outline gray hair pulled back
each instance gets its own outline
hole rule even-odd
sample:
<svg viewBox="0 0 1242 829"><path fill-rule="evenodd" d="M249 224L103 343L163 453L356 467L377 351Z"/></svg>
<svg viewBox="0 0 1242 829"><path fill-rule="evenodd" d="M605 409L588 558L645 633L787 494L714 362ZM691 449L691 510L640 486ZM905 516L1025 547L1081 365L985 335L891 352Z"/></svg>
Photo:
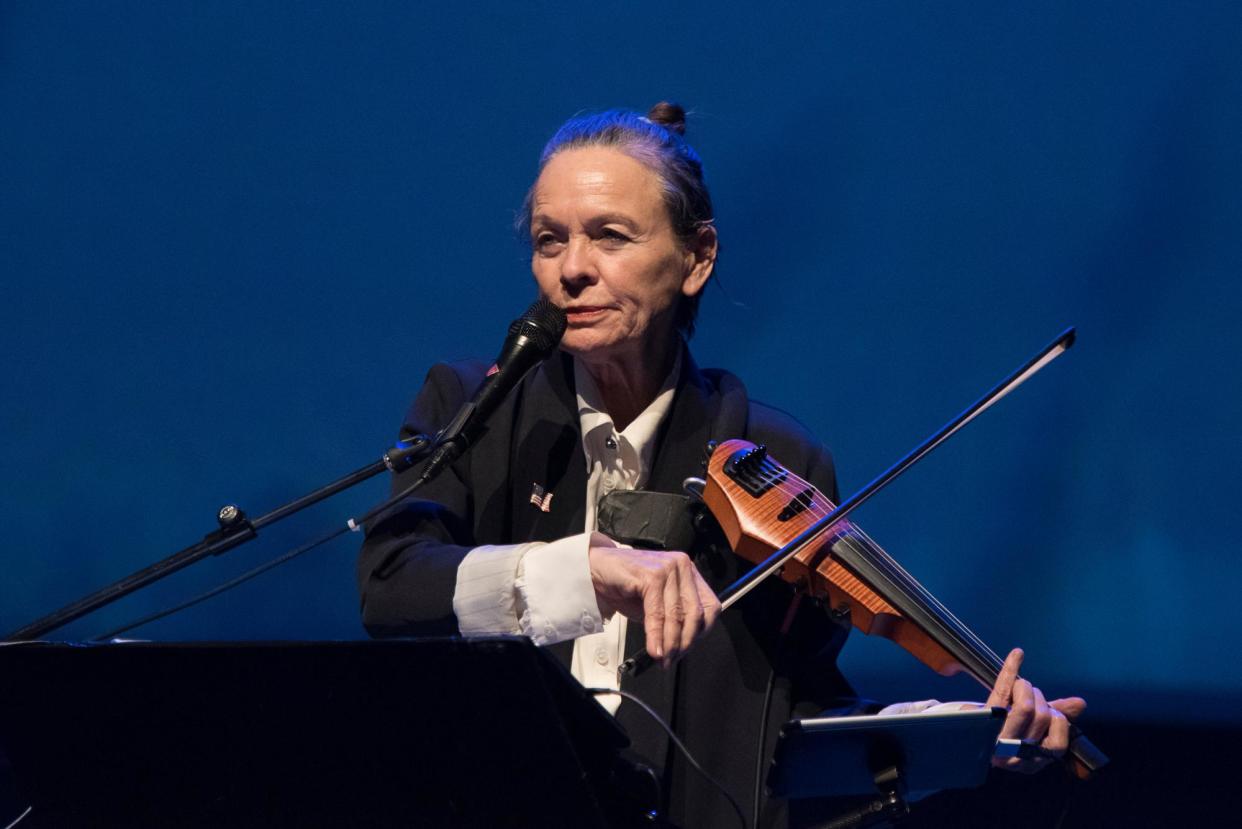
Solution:
<svg viewBox="0 0 1242 829"><path fill-rule="evenodd" d="M565 122L545 145L540 157L539 171L560 151L590 147L610 147L625 153L646 166L656 174L662 185L664 201L674 233L686 245L694 244L700 230L714 221L712 202L704 178L701 159L684 138L686 111L675 103L659 102L644 116L631 110L615 109L597 113L574 116ZM682 297L674 323L687 339L693 334L701 293L692 297ZM518 221L519 231L528 236L532 211L533 185L526 197Z"/></svg>

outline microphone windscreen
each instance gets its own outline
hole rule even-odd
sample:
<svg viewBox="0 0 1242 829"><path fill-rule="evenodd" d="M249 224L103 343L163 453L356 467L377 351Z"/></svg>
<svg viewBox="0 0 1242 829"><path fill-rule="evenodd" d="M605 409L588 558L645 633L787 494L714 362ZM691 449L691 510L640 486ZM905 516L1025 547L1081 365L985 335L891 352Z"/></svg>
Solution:
<svg viewBox="0 0 1242 829"><path fill-rule="evenodd" d="M509 332L511 336L522 332L535 341L541 351L551 351L559 342L568 326L565 311L545 298L541 298L536 301L517 319L511 324Z"/></svg>

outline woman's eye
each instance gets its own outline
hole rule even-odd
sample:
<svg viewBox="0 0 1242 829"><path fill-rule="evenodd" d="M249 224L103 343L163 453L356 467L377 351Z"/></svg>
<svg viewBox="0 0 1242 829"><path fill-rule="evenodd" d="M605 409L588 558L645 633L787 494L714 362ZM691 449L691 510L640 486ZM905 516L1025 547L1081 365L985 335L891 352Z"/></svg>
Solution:
<svg viewBox="0 0 1242 829"><path fill-rule="evenodd" d="M555 250L555 246L558 244L558 240L552 233L544 233L537 235L534 241L534 245L536 249L542 252Z"/></svg>
<svg viewBox="0 0 1242 829"><path fill-rule="evenodd" d="M614 243L620 243L629 242L630 238L625 234L617 230L609 228L605 228L601 233L601 237L607 242Z"/></svg>

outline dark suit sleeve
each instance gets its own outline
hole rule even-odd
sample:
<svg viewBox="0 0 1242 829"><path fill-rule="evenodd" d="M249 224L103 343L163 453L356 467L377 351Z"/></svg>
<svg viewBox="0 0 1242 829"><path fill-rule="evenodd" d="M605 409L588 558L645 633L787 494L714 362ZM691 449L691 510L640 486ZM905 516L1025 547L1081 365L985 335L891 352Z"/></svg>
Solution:
<svg viewBox="0 0 1242 829"><path fill-rule="evenodd" d="M473 503L467 465L459 461L417 492L417 496L404 499L369 522L357 564L363 624L372 636L421 635L450 635L459 632L452 606L458 564L475 545L471 530ZM446 424L482 378L482 371L440 364L432 368L401 429L402 438L421 433L433 435ZM394 495L412 484L421 470L420 465L393 477L392 490Z"/></svg>

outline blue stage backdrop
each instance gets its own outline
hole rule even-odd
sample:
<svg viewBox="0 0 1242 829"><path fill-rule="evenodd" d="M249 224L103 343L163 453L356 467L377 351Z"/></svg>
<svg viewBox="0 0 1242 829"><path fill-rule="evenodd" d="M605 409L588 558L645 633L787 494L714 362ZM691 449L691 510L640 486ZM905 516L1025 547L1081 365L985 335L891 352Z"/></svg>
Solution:
<svg viewBox="0 0 1242 829"><path fill-rule="evenodd" d="M255 515L380 456L433 361L495 354L506 326L534 293L513 221L549 132L576 111L673 99L692 108L688 136L706 158L724 250L693 346L700 363L734 369L756 397L793 412L835 450L844 492L858 488L1070 323L1079 327L1079 345L862 510L858 521L997 649L1024 644L1029 674L1052 694L1083 692L1105 714L1238 717L1209 703L1242 692L1242 663L1221 647L1239 635L1239 392L1241 19L1235 3L778 3L741 15L714 4L447 4L3 2L0 6L0 338L4 352L1 625L8 630L191 542L213 527L216 506L234 500ZM351 535L207 604L135 632L156 639L361 638L353 565L359 537ZM387 482L377 480L62 632L83 639L205 588L298 544L380 499ZM980 697L969 681L937 679L890 643L854 637L844 665L860 691L877 698Z"/></svg>

